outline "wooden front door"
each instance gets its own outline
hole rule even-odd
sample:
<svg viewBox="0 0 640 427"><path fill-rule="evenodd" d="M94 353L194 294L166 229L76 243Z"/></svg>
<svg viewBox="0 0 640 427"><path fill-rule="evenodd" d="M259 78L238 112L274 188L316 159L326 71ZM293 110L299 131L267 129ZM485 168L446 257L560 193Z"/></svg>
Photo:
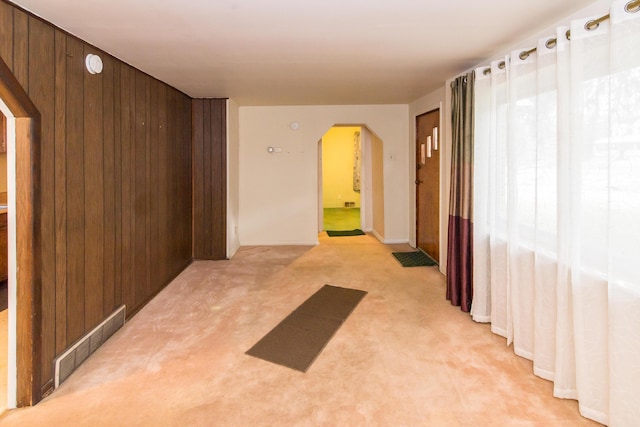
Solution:
<svg viewBox="0 0 640 427"><path fill-rule="evenodd" d="M435 260L439 261L439 207L440 147L440 121L439 110L435 110L416 117L416 241L417 247L424 251Z"/></svg>

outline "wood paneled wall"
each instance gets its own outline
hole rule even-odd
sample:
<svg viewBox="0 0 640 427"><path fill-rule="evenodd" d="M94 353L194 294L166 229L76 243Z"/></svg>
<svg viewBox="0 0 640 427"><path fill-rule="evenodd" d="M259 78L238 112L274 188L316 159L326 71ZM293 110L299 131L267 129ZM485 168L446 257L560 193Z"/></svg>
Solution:
<svg viewBox="0 0 640 427"><path fill-rule="evenodd" d="M189 263L192 257L192 216L191 99L184 94L7 3L0 1L0 55L23 87L41 114L41 177L42 315L42 387L46 390L51 384L53 359L120 305L126 303L128 315L133 314L157 293ZM84 59L87 53L99 54L104 64L104 72L96 75L89 74L84 67Z"/></svg>
<svg viewBox="0 0 640 427"><path fill-rule="evenodd" d="M193 222L193 250L194 258L218 260L226 259L226 148L226 99L193 99L193 106Z"/></svg>

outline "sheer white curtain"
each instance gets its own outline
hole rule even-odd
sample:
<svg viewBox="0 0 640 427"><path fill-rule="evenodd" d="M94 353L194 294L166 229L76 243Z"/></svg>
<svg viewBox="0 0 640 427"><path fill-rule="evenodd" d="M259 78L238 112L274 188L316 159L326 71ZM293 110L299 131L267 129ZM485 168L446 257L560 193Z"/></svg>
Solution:
<svg viewBox="0 0 640 427"><path fill-rule="evenodd" d="M475 321L490 322L493 332L505 336L517 354L532 360L535 374L554 382L554 396L577 399L582 415L612 426L640 426L640 12L627 11L629 0L612 2L609 20L602 21L596 29L588 30L584 24L595 17L573 22L570 27L557 29L557 34L539 41L537 51L522 60L520 49L491 64L491 71L476 69L475 108L474 296L471 313ZM565 36L570 28L570 42Z"/></svg>

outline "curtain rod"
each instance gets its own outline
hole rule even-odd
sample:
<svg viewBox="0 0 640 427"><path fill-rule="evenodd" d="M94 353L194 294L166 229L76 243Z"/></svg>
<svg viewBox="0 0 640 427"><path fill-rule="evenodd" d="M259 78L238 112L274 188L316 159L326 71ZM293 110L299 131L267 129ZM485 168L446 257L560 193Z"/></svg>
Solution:
<svg viewBox="0 0 640 427"><path fill-rule="evenodd" d="M601 23L609 19L611 14L607 14L603 16L586 22L584 26L587 31L591 31L597 29ZM625 6L625 11L629 13L635 13L640 11L640 0L630 0ZM533 53L537 51L536 47L531 48L531 49L523 51L519 54L519 59L524 60L527 58ZM556 46L557 42L557 38L550 38L545 42L545 46L550 49ZM503 70L506 65L505 61L499 62L499 68ZM482 71L486 75L491 74L491 68L489 67ZM569 41L571 37L570 30L566 31L565 36Z"/></svg>

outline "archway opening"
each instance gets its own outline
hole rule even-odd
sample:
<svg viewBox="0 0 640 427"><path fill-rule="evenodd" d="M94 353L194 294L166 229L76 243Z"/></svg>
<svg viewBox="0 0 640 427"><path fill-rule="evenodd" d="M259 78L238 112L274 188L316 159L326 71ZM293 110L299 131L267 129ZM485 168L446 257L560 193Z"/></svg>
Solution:
<svg viewBox="0 0 640 427"><path fill-rule="evenodd" d="M323 224L322 231L341 231L361 229L361 159L362 155L361 144L361 126L334 126L325 133L322 138L322 194Z"/></svg>
<svg viewBox="0 0 640 427"><path fill-rule="evenodd" d="M359 229L374 234L379 240L384 241L384 208L383 141L364 124L337 124L327 130L318 143L318 232L331 230L338 231Z"/></svg>

